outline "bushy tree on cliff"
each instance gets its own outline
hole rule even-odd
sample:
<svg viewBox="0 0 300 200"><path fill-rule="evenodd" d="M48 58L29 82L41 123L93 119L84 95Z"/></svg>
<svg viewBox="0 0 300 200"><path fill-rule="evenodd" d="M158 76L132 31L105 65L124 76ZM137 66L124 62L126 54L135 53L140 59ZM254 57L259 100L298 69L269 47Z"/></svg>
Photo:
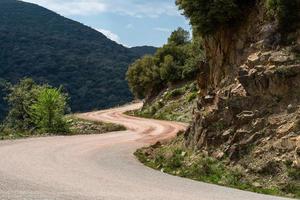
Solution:
<svg viewBox="0 0 300 200"><path fill-rule="evenodd" d="M195 31L203 36L206 36L214 33L219 29L231 27L236 24L242 21L243 16L245 15L251 6L255 5L255 3L260 2L269 10L271 14L279 20L279 24L283 31L286 27L288 29L295 28L295 22L299 21L299 16L300 0L260 0L262 1L254 0L188 0L176 0L176 3L179 7L183 11L185 16L189 18L192 25Z"/></svg>
<svg viewBox="0 0 300 200"><path fill-rule="evenodd" d="M128 83L134 95L138 98L144 98L147 94L151 93L151 91L154 87L156 85L160 83L159 72L159 70L155 63L155 58L151 56L146 56L140 59L139 59L132 64L129 69L127 73L127 77Z"/></svg>
<svg viewBox="0 0 300 200"><path fill-rule="evenodd" d="M202 46L200 40L190 40L190 33L181 28L179 28L172 33L168 40L168 43L161 48L158 49L154 56L146 56L133 63L129 68L127 74L127 79L131 90L137 98L143 98L158 92L168 84L172 84L184 80L194 78L199 67L199 63L203 60Z"/></svg>
<svg viewBox="0 0 300 200"><path fill-rule="evenodd" d="M189 42L190 38L190 36L189 32L180 27L175 31L173 32L172 33L168 40L168 44L183 45Z"/></svg>
<svg viewBox="0 0 300 200"><path fill-rule="evenodd" d="M192 0L177 0L176 3L180 9L184 10L185 15L190 18L191 23L196 31L203 35L207 35L212 33L216 31L218 27L222 26L231 25L240 14L239 8L236 0L200 0L196 1Z"/></svg>
<svg viewBox="0 0 300 200"><path fill-rule="evenodd" d="M278 19L280 26L281 24L281 29L285 31L292 31L298 28L299 24L295 22L299 22L300 18L300 0L267 0L266 4L270 15L273 16Z"/></svg>

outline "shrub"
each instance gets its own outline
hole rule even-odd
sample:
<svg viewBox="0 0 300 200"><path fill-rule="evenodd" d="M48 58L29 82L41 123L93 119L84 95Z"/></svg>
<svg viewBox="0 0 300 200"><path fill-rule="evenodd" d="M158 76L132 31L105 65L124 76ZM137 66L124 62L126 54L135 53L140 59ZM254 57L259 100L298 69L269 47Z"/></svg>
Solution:
<svg viewBox="0 0 300 200"><path fill-rule="evenodd" d="M197 0L199 1L191 0L177 0L176 3L179 7L179 8L183 10L185 15L190 19L191 23L196 31L203 35L208 35L212 34L222 27L226 27L230 26L230 27L240 21L242 15L245 10L249 4L255 2L255 0L248 0L244 1L240 0Z"/></svg>
<svg viewBox="0 0 300 200"><path fill-rule="evenodd" d="M300 170L299 169L291 168L292 167L288 168L288 173L289 177L293 179L293 180L300 181Z"/></svg>
<svg viewBox="0 0 300 200"><path fill-rule="evenodd" d="M189 18L194 30L204 36L210 35L223 28L229 28L241 22L247 11L252 6L257 2L254 0L197 0L199 1L191 0L177 0L176 3L179 7L184 12L185 16ZM266 3L267 10L270 14L278 19L281 29L287 32L295 30L297 28L300 16L300 0L261 0Z"/></svg>
<svg viewBox="0 0 300 200"><path fill-rule="evenodd" d="M152 92L153 88L158 85L161 81L158 68L156 65L155 58L151 56L146 56L140 59L139 59L132 64L128 69L126 77L131 90L136 97L139 98L143 98L145 97Z"/></svg>
<svg viewBox="0 0 300 200"><path fill-rule="evenodd" d="M67 99L66 95L62 93L60 89L46 87L41 89L38 94L36 102L30 107L30 113L34 123L40 130L52 133L65 132L67 131L67 124L64 118L67 102L66 104Z"/></svg>
<svg viewBox="0 0 300 200"><path fill-rule="evenodd" d="M300 15L300 0L266 0L266 4L269 14L277 18L278 19L281 30L282 30L286 32L295 30L299 25L296 24L299 23Z"/></svg>
<svg viewBox="0 0 300 200"><path fill-rule="evenodd" d="M187 97L187 101L190 102L197 98L198 93L196 92L193 92L189 93Z"/></svg>
<svg viewBox="0 0 300 200"><path fill-rule="evenodd" d="M179 88L175 89L168 93L165 97L168 101L169 100L180 96L184 94L185 92L184 88Z"/></svg>
<svg viewBox="0 0 300 200"><path fill-rule="evenodd" d="M21 80L18 84L14 85L9 85L7 86L8 94L6 98L5 98L9 106L9 112L7 117L5 121L6 122L6 126L15 130L20 131L25 131L34 128L34 125L30 116L29 109L30 111L30 106L36 101L38 90L41 88L31 79L26 78Z"/></svg>
<svg viewBox="0 0 300 200"><path fill-rule="evenodd" d="M189 42L190 38L190 36L189 32L180 27L176 31L172 32L171 36L169 37L168 42L170 44L172 43L176 45L183 45Z"/></svg>
<svg viewBox="0 0 300 200"><path fill-rule="evenodd" d="M189 40L189 33L181 28L179 28L173 32L169 38L168 43L161 48L158 49L154 56L146 56L135 61L129 68L127 72L127 79L131 90L136 98L143 98L151 96L159 92L169 83L175 83L184 80L189 80L195 77L199 68L199 63L204 60L204 55L202 45L202 41L199 39Z"/></svg>

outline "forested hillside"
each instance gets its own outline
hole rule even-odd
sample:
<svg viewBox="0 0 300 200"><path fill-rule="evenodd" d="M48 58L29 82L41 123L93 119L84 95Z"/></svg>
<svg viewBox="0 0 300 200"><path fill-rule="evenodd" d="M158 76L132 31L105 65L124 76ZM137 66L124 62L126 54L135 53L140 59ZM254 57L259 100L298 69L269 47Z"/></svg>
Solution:
<svg viewBox="0 0 300 200"><path fill-rule="evenodd" d="M39 6L32 4L14 0L0 0L0 78L10 82L15 83L21 78L26 77L31 77L36 81L40 83L48 83L54 86L63 85L65 89L70 95L70 104L73 111L86 111L88 110L109 107L130 101L132 97L125 80L125 74L129 64L142 55L154 52L155 49L148 47L141 47L130 49L116 43L108 39L102 34L95 30L77 22L70 20ZM1 92L0 99L0 119L4 116L6 106L2 100L5 93Z"/></svg>

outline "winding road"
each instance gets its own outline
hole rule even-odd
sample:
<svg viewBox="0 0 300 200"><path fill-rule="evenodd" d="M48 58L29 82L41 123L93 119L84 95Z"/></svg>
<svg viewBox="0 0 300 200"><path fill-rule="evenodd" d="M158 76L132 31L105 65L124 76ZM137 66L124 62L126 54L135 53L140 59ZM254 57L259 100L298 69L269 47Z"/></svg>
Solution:
<svg viewBox="0 0 300 200"><path fill-rule="evenodd" d="M127 116L121 113L126 111L139 108L142 104L134 104L127 106L103 111L80 114L81 118L124 124L129 130L98 135L73 136L69 137L49 137L0 142L0 200L29 200L33 199L40 200L128 200L284 200L280 198L241 191L194 181L165 174L146 167L137 161L133 154L137 148L165 139L172 137L180 130L185 129L185 125L180 123L143 119Z"/></svg>

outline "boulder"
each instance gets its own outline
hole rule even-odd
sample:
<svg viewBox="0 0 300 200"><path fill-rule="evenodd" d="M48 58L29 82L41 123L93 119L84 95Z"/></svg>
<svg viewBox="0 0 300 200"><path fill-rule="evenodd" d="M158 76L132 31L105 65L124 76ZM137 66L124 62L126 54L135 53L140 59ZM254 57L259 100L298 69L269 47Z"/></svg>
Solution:
<svg viewBox="0 0 300 200"><path fill-rule="evenodd" d="M211 95L206 95L203 99L205 103L213 103L215 97Z"/></svg>
<svg viewBox="0 0 300 200"><path fill-rule="evenodd" d="M295 59L291 54L283 52L284 51L280 51L276 52L273 52L269 58L269 63L277 65L283 64L287 62L291 61Z"/></svg>
<svg viewBox="0 0 300 200"><path fill-rule="evenodd" d="M255 115L256 114L252 111L244 111L242 112L236 116L238 121L238 123L243 124L247 123L254 119Z"/></svg>
<svg viewBox="0 0 300 200"><path fill-rule="evenodd" d="M259 52L257 52L252 54L248 57L247 61L247 65L253 67L258 64L259 64L260 60L260 57L261 53Z"/></svg>

